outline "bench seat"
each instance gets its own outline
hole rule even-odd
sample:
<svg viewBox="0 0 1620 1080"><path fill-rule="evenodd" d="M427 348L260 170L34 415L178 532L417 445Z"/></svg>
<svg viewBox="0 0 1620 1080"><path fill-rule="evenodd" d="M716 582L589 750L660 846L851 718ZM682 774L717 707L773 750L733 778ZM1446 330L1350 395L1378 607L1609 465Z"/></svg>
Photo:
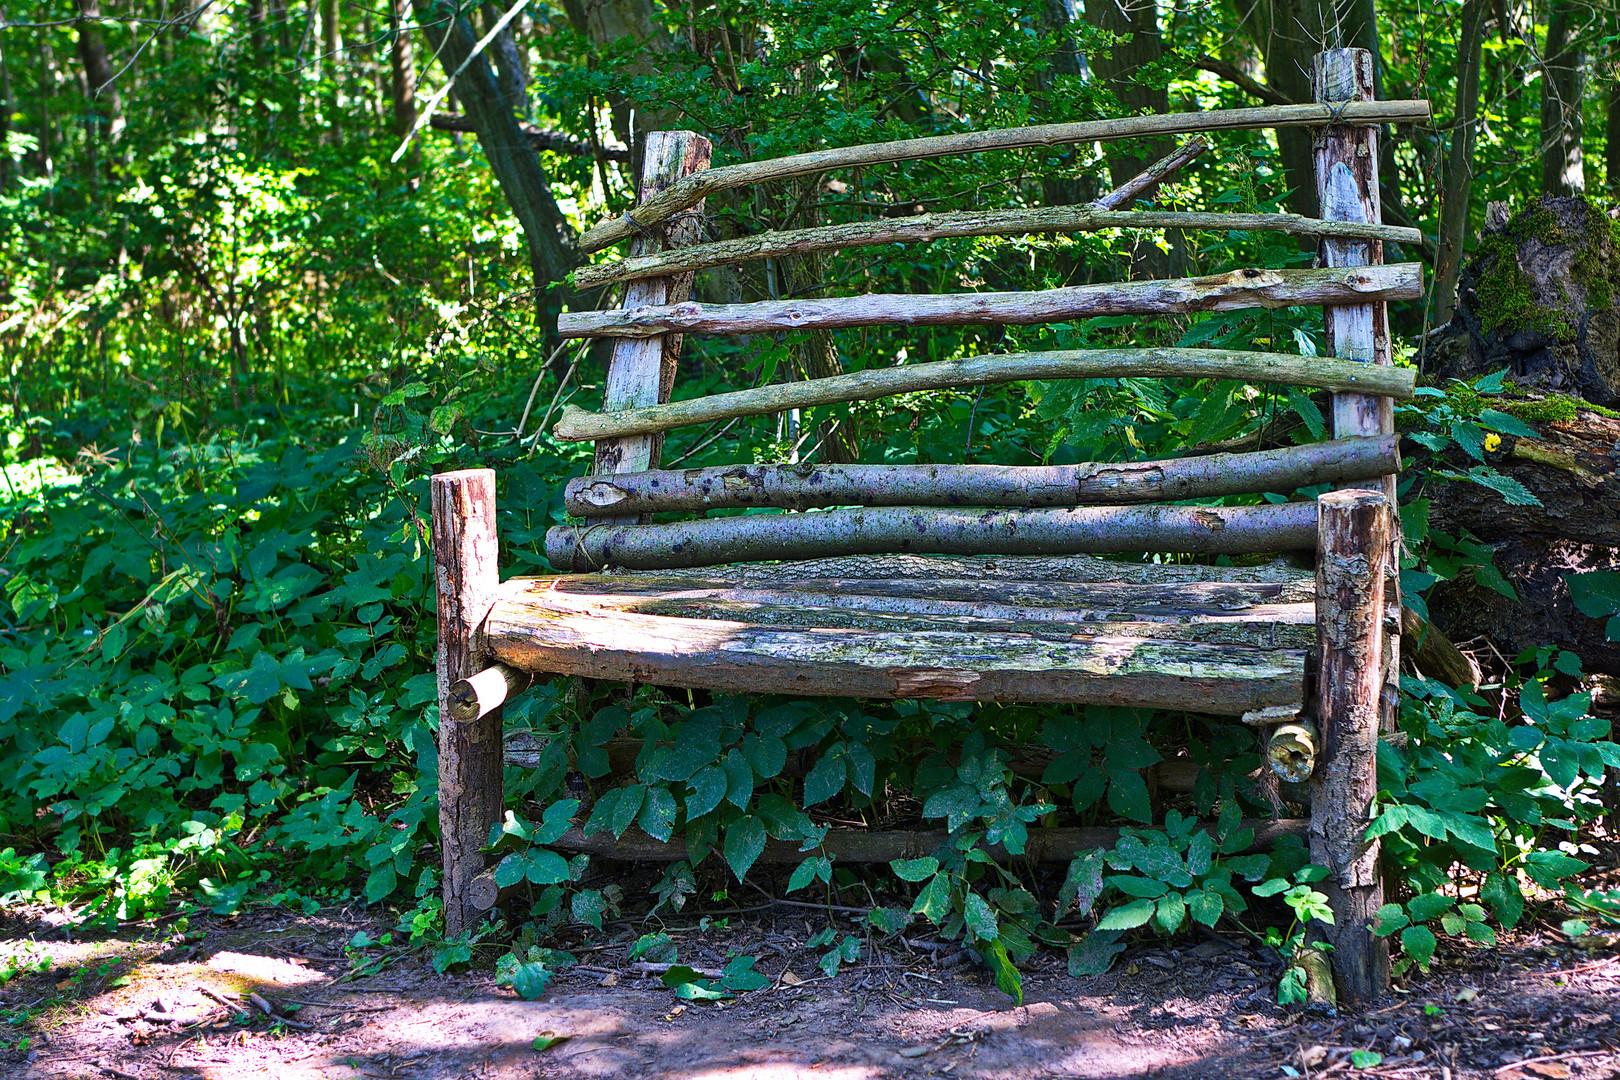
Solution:
<svg viewBox="0 0 1620 1080"><path fill-rule="evenodd" d="M1302 702L1306 652L1316 643L1314 575L1282 563L1243 567L1131 564L1084 556L964 558L888 555L658 571L596 573L513 579L504 584L483 625L481 639L492 658L519 669L686 688L846 697L1120 704L1228 715Z"/></svg>

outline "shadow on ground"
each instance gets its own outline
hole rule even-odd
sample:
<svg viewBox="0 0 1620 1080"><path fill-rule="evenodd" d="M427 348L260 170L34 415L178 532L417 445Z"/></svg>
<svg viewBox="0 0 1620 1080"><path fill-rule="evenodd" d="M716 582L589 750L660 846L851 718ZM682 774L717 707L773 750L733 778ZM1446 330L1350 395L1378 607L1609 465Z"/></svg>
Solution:
<svg viewBox="0 0 1620 1080"><path fill-rule="evenodd" d="M1534 939L1494 953L1478 950L1451 958L1446 975L1353 1018L1312 1017L1281 1011L1270 1000L1275 973L1264 954L1244 943L1210 936L1180 949L1133 949L1108 976L1073 980L1055 958L1038 959L1026 974L1026 1001L1018 1006L968 965L941 967L927 951L897 950L824 979L803 942L811 930L801 917L674 934L684 959L715 964L727 953L756 953L774 985L720 1005L681 1002L656 979L630 974L623 955L640 928L569 942L582 963L557 977L541 1001L521 1001L483 971L441 976L408 949L349 957L343 950L358 929L379 937L386 927L367 919L258 910L179 935L80 940L48 913L29 913L3 925L6 949L22 966L0 994L0 1076L45 1080L73 1078L439 1078L624 1077L693 1080L869 1080L929 1076L999 1080L1153 1076L1176 1080L1344 1075L1453 1078L1613 1077L1620 1054L1620 958L1538 956ZM1378 1054L1379 1062L1357 1069L1351 1051ZM1564 974L1526 973L1527 962Z"/></svg>

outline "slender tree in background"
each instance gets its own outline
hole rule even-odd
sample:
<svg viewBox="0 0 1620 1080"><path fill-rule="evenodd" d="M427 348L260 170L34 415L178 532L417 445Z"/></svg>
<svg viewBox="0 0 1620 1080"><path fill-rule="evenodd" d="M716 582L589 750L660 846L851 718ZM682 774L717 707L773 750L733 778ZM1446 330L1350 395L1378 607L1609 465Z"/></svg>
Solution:
<svg viewBox="0 0 1620 1080"><path fill-rule="evenodd" d="M1436 324L1448 322L1455 307L1457 283L1463 260L1475 168L1474 155L1480 92L1480 63L1486 16L1487 0L1466 0L1462 10L1458 46L1458 67L1450 142L1443 181L1437 264L1433 291Z"/></svg>
<svg viewBox="0 0 1620 1080"><path fill-rule="evenodd" d="M87 94L92 105L92 113L88 120L94 134L86 141L85 173L91 190L96 191L99 182L100 160L105 150L119 140L124 124L120 98L100 25L101 15L97 0L77 0L78 18L76 25L78 50L84 73Z"/></svg>
<svg viewBox="0 0 1620 1080"><path fill-rule="evenodd" d="M391 130L396 137L403 138L413 129L417 119L416 86L417 80L411 34L408 24L410 17L409 0L389 0L391 91ZM421 162L420 148L414 142L409 152L409 167L413 173L419 171Z"/></svg>
<svg viewBox="0 0 1620 1080"><path fill-rule="evenodd" d="M1547 195L1565 195L1581 193L1585 188L1582 154L1582 98L1585 80L1585 48L1576 23L1579 13L1574 0L1551 0L1541 66L1543 78L1540 113L1541 166L1542 186Z"/></svg>
<svg viewBox="0 0 1620 1080"><path fill-rule="evenodd" d="M3 38L0 38L0 194L4 193L9 185L12 161L10 147L12 116L17 107L13 91ZM5 21L4 11L0 9L0 23Z"/></svg>
<svg viewBox="0 0 1620 1080"><path fill-rule="evenodd" d="M1609 86L1605 111L1605 183L1613 198L1620 199L1620 4L1610 6L1606 30L1608 49L1607 73Z"/></svg>
<svg viewBox="0 0 1620 1080"><path fill-rule="evenodd" d="M560 209L538 155L521 126L516 103L509 98L486 55L473 53L478 39L469 21L428 0L414 0L414 11L446 77L455 77L458 97L501 190L522 228L538 300L547 311L558 306L558 301L548 293L548 287L563 280L582 260L575 245L574 233Z"/></svg>

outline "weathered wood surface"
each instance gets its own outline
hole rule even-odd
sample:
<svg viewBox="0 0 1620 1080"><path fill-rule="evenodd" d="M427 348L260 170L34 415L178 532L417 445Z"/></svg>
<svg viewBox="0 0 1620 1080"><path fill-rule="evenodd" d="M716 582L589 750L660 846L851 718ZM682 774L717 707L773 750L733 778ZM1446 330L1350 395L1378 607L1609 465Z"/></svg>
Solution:
<svg viewBox="0 0 1620 1080"><path fill-rule="evenodd" d="M1311 783L1312 803L1310 843L1312 861L1329 868L1323 886L1334 909L1335 925L1323 928L1334 945L1333 965L1347 997L1366 1000L1387 990L1389 975L1388 943L1368 928L1383 900L1377 841L1364 840L1377 791L1376 756L1385 673L1385 594L1392 530L1390 504L1381 493L1350 489L1320 496L1321 530L1317 573L1318 705L1321 745Z"/></svg>
<svg viewBox="0 0 1620 1080"><path fill-rule="evenodd" d="M1316 765L1318 739L1313 724L1293 722L1277 726L1269 736L1266 746L1266 759L1270 770L1283 780L1298 784L1309 779Z"/></svg>
<svg viewBox="0 0 1620 1080"><path fill-rule="evenodd" d="M1180 600L1174 587L1136 592L1123 606L1110 600L1106 586L987 582L912 582L917 597L896 596L898 583L833 583L770 595L650 585L612 575L510 582L484 624L485 641L500 661L522 669L716 690L885 698L934 697L948 699L1127 704L1228 715L1301 699L1309 613L1296 584L1209 584ZM1205 639L1246 620L1254 624L1248 645ZM842 605L810 606L839 592L851 598Z"/></svg>
<svg viewBox="0 0 1620 1080"><path fill-rule="evenodd" d="M1358 305L1380 300L1416 299L1422 296L1422 264L1407 263L1339 269L1278 270L1250 268L1197 278L1116 282L1029 292L942 294L875 294L817 299L770 300L746 304L685 304L564 313L557 318L560 337L647 337L671 332L741 334L886 325L1027 325L1098 316L1194 312L1310 305Z"/></svg>
<svg viewBox="0 0 1620 1080"><path fill-rule="evenodd" d="M661 580L688 582L723 582L739 586L796 589L808 581L843 582L853 580L924 582L947 579L955 581L1161 584L1173 582L1311 582L1314 590L1314 573L1282 558L1250 566L1222 566L1200 563L1169 564L1104 558L1089 555L968 557L892 553L803 560L789 563L735 564L658 571Z"/></svg>
<svg viewBox="0 0 1620 1080"><path fill-rule="evenodd" d="M893 243L918 243L953 237L1004 236L1098 231L1110 229L1163 229L1267 231L1304 236L1370 237L1411 244L1421 241L1421 230L1387 225L1324 221L1289 213L1237 213L1122 210L1087 205L1005 210L973 210L820 226L802 230L769 232L650 255L634 255L574 271L575 285L584 290L618 282L774 258Z"/></svg>
<svg viewBox="0 0 1620 1080"><path fill-rule="evenodd" d="M922 506L1037 507L1165 502L1259 492L1287 493L1304 486L1375 477L1400 472L1397 436L1347 439L1245 454L1220 454L1176 459L1049 466L956 465L745 465L573 478L565 488L566 509L579 517L609 511L628 514L752 507L773 507L799 510L830 506Z"/></svg>
<svg viewBox="0 0 1620 1080"><path fill-rule="evenodd" d="M681 350L682 336L673 333L641 338L624 338L614 341L604 388L604 409L617 410L658 404L669 399ZM640 184L643 197L650 197L685 175L707 167L711 152L710 141L689 131L651 132L646 139ZM657 432L600 438L595 449L594 471L599 474L641 471L658 465L663 439ZM624 302L627 307L654 306L684 302L690 295L694 275L680 272L635 282L625 288ZM632 243L632 254L644 255L691 243L701 237L701 220L694 216L648 229Z"/></svg>
<svg viewBox="0 0 1620 1080"><path fill-rule="evenodd" d="M1161 183L1209 148L1210 142L1202 135L1196 135L1164 157L1150 165L1140 173L1088 205L1099 210L1113 210L1129 205L1139 197L1148 194Z"/></svg>
<svg viewBox="0 0 1620 1080"><path fill-rule="evenodd" d="M1192 112L969 132L809 152L782 158L741 163L697 173L620 216L604 220L588 230L580 240L580 249L588 254L635 235L637 229L665 219L696 204L710 194L727 189L836 169L988 151L1071 144L1127 138L1264 127L1322 126L1335 118L1332 106L1311 104ZM1353 102L1337 114L1345 122L1368 124L1424 122L1431 117L1428 101Z"/></svg>
<svg viewBox="0 0 1620 1080"><path fill-rule="evenodd" d="M466 724L482 718L501 706L512 697L526 689L533 682L530 674L498 664L452 684L449 689L449 713L456 721Z"/></svg>
<svg viewBox="0 0 1620 1080"><path fill-rule="evenodd" d="M1257 583L1224 582L1082 583L960 579L902 580L808 577L774 587L749 587L666 574L646 573L515 579L503 586L503 597L527 604L543 604L548 611L581 614L605 610L671 617L714 619L799 629L871 629L899 633L914 631L998 631L1067 640L1077 636L1141 637L1274 647L1309 648L1315 641L1314 585L1308 581Z"/></svg>
<svg viewBox="0 0 1620 1080"><path fill-rule="evenodd" d="M484 869L481 853L492 825L501 820L503 810L501 716L499 707L468 723L456 719L451 687L488 666L488 653L477 629L499 589L495 511L495 475L492 469L474 469L435 475L430 480L431 532L437 601L438 631L437 677L440 712L438 756L444 904L447 932L454 935L471 928L478 912L467 895L470 882Z"/></svg>
<svg viewBox="0 0 1620 1080"><path fill-rule="evenodd" d="M1056 379L1131 377L1235 379L1253 383L1275 383L1329 389L1357 388L1405 399L1413 395L1416 375L1412 369L1382 368L1356 362L1237 350L1150 348L1143 349L1079 350L1011 354L881 368L799 382L783 383L613 413L595 413L567 405L551 433L559 440L576 441L647 432L821 405L871 399L925 390Z"/></svg>
<svg viewBox="0 0 1620 1080"><path fill-rule="evenodd" d="M1190 507L1162 506L1006 509L985 510L923 507L840 509L794 514L738 516L643 526L555 526L546 533L546 555L554 569L579 571L606 568L649 569L892 552L971 555L1025 555L1153 551L1225 554L1312 549L1316 542L1316 507L1310 502L1250 507Z"/></svg>

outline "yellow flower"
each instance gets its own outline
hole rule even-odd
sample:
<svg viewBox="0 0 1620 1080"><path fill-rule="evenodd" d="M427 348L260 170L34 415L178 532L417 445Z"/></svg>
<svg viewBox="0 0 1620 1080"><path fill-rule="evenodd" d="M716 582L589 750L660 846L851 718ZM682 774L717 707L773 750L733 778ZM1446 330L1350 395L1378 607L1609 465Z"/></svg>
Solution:
<svg viewBox="0 0 1620 1080"><path fill-rule="evenodd" d="M1500 448L1502 440L1499 434L1491 433L1486 435L1483 441L1484 449L1488 452L1494 452Z"/></svg>

